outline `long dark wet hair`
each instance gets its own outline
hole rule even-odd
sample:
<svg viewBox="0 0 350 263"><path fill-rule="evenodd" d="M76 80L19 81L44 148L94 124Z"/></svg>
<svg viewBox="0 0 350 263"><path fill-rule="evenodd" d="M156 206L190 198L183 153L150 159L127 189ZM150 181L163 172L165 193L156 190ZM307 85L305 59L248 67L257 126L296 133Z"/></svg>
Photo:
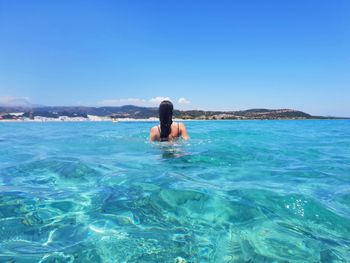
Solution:
<svg viewBox="0 0 350 263"><path fill-rule="evenodd" d="M160 129L160 140L165 139L167 140L169 135L171 131L172 120L173 110L173 105L170 101L166 100L165 100L160 103L159 108Z"/></svg>

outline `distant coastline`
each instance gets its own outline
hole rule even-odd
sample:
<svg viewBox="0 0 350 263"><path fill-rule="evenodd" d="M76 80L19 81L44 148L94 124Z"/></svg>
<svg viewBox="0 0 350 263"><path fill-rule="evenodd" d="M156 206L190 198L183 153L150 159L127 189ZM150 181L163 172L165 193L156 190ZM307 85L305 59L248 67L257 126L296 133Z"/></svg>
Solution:
<svg viewBox="0 0 350 263"><path fill-rule="evenodd" d="M129 105L117 107L85 107L49 106L27 107L14 106L8 107L0 107L0 122L16 122L20 121L25 122L58 122L91 121L98 122L105 121L122 122L145 121L153 122L158 120L158 108L141 107ZM348 119L350 118L318 116L313 116L307 113L301 111L290 109L248 109L250 110L232 111L215 111L193 110L174 110L174 119L183 121L188 120L294 120L317 119Z"/></svg>
<svg viewBox="0 0 350 263"><path fill-rule="evenodd" d="M115 121L109 120L104 120L100 121L96 120L91 120L87 119L81 120L72 119L64 121L58 120L48 119L44 119L42 120L0 120L0 123L47 123L45 122L52 123L74 123L78 122L97 123L106 123L110 122L113 123L140 122L145 122L154 123L159 122L159 120L145 119L119 119ZM196 122L217 121L219 122L224 121L268 121L268 119L260 119L262 120L256 119L234 120L235 119L215 120L211 120L191 119L176 119L173 121L182 122ZM273 120L284 121L288 121L292 120L299 121L324 120L350 120L350 118L325 118L321 119L275 119ZM270 121L273 119L269 119Z"/></svg>

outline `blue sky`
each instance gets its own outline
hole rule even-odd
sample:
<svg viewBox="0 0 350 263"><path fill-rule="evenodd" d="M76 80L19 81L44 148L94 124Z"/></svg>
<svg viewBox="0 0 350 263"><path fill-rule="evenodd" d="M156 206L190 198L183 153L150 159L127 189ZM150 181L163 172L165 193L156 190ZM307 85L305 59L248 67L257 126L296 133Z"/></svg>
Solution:
<svg viewBox="0 0 350 263"><path fill-rule="evenodd" d="M312 114L350 116L350 0L293 0L288 1L272 0L185 0L173 1L161 0L77 1L38 1L0 0L0 101L24 98L33 103L49 105L119 105L123 104L156 105L163 96L173 100L177 108L194 108L224 110L235 110L253 108L295 108Z"/></svg>

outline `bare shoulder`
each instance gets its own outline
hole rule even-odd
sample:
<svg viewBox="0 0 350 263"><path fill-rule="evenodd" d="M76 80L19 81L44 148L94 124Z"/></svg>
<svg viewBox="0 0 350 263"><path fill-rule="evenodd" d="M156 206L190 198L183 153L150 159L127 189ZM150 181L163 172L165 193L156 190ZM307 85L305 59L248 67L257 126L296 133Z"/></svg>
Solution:
<svg viewBox="0 0 350 263"><path fill-rule="evenodd" d="M189 136L187 131L186 128L185 124L181 122L179 122L179 126L181 133L182 138L186 140L189 139Z"/></svg>
<svg viewBox="0 0 350 263"><path fill-rule="evenodd" d="M184 123L183 122L179 122L178 124L180 129L186 129L186 127Z"/></svg>
<svg viewBox="0 0 350 263"><path fill-rule="evenodd" d="M157 130L158 126L156 126L158 125L154 126L151 128L151 132L153 132Z"/></svg>
<svg viewBox="0 0 350 263"><path fill-rule="evenodd" d="M179 122L180 126L185 127L185 124L183 122Z"/></svg>
<svg viewBox="0 0 350 263"><path fill-rule="evenodd" d="M153 141L157 141L158 139L158 135L157 126L155 126L151 128L150 133L150 140Z"/></svg>

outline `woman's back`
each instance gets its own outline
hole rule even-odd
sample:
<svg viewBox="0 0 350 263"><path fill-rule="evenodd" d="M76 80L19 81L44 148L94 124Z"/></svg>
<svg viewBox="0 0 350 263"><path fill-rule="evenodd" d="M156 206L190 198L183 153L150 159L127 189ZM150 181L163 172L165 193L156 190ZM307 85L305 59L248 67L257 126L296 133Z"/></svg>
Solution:
<svg viewBox="0 0 350 263"><path fill-rule="evenodd" d="M175 122L171 124L171 130L169 135L167 136L169 137L162 138L161 135L161 127L160 125L154 126L151 130L150 135L150 139L153 141L171 141L177 139L181 137L186 140L189 138L185 125L182 123L175 123Z"/></svg>
<svg viewBox="0 0 350 263"><path fill-rule="evenodd" d="M173 109L173 105L170 101L166 100L160 103L159 110L159 115L160 125L155 126L151 129L150 136L150 141L166 141L173 140L181 136L184 140L188 139L188 135L184 123L175 123L172 121Z"/></svg>

